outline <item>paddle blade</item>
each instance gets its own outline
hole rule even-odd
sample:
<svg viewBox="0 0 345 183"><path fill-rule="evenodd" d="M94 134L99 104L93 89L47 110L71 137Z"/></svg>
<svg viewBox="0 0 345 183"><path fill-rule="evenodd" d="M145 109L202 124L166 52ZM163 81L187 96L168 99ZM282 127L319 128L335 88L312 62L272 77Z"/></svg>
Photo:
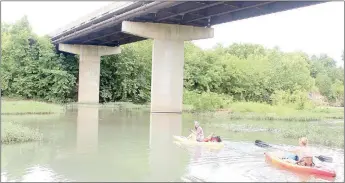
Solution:
<svg viewBox="0 0 345 183"><path fill-rule="evenodd" d="M316 156L316 159L317 157L320 161L327 162L331 162L329 163L333 162L333 158L331 157L320 155L321 156Z"/></svg>
<svg viewBox="0 0 345 183"><path fill-rule="evenodd" d="M255 140L255 145L263 148L268 148L273 147L268 144L260 140Z"/></svg>

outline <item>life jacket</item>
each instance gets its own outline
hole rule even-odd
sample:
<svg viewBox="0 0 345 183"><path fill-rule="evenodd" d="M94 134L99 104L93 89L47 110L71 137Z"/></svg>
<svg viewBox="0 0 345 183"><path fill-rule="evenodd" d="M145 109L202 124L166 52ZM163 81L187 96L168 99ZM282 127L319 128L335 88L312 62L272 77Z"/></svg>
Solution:
<svg viewBox="0 0 345 183"><path fill-rule="evenodd" d="M205 137L204 142L210 142L214 141L217 142L217 138L216 137L212 137L210 138L206 138Z"/></svg>
<svg viewBox="0 0 345 183"><path fill-rule="evenodd" d="M313 157L304 157L298 161L297 164L303 166L310 166L311 167L315 165L313 161Z"/></svg>

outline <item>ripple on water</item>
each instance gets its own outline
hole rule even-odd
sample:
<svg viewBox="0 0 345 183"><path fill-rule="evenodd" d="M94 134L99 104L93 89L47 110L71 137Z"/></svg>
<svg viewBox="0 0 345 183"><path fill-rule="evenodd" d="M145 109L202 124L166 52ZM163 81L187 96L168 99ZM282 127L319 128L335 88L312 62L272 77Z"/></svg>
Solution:
<svg viewBox="0 0 345 183"><path fill-rule="evenodd" d="M24 175L20 178L21 180L16 179L12 179L10 175L8 173L4 172L1 173L1 181L4 182L72 182L72 180L69 180L60 175L58 175L53 171L50 168L37 165L26 169Z"/></svg>

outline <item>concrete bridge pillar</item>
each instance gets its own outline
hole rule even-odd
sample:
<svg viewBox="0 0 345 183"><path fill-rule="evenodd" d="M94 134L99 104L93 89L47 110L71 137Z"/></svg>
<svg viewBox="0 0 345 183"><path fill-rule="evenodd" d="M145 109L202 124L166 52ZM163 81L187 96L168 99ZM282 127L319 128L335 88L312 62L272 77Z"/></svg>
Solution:
<svg viewBox="0 0 345 183"><path fill-rule="evenodd" d="M152 57L151 101L151 112L174 113L182 113L183 88L184 55L184 41L212 38L214 36L214 32L213 28L206 28L172 24L152 23L145 23L124 21L122 24L122 32L146 38L154 39Z"/></svg>
<svg viewBox="0 0 345 183"><path fill-rule="evenodd" d="M89 45L81 45L63 44L59 44L59 50L65 52L73 53L74 54L78 54L80 58L79 63L79 77L78 100L79 103L99 103L100 71L100 57L106 55L118 54L122 50L118 47L97 46Z"/></svg>

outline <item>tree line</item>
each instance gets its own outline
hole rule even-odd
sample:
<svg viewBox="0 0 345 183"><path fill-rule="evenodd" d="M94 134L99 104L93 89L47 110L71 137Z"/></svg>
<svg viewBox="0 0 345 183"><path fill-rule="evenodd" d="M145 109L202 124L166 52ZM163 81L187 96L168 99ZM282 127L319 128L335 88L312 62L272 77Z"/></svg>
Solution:
<svg viewBox="0 0 345 183"><path fill-rule="evenodd" d="M305 52L282 52L278 48L268 49L258 44L233 44L229 46L217 45L213 49L203 50L190 42L185 42L184 88L186 92L203 93L208 92L230 97L234 100L241 101L250 101L270 103L278 103L284 100L294 101L302 95L306 96L310 93L321 93L329 103L343 103L344 97L344 69L337 66L335 60L326 55L313 56L309 57ZM11 97L18 97L55 102L71 102L77 100L78 67L78 56L65 53L58 52L47 36L38 36L33 32L26 16L12 24L1 23L1 39L2 43L1 52L2 56L1 69L1 95ZM100 102L128 101L139 103L150 102L152 40L147 40L122 46L122 54L101 57L100 96Z"/></svg>

